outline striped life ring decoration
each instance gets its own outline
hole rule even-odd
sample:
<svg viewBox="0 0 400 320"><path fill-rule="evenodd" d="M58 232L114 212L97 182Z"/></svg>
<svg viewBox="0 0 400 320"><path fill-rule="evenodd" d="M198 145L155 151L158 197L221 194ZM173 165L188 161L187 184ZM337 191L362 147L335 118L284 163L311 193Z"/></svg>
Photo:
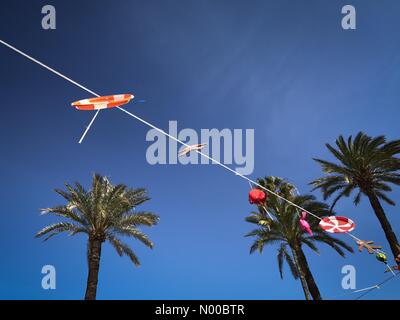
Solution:
<svg viewBox="0 0 400 320"><path fill-rule="evenodd" d="M355 228L355 223L350 219L346 217L340 216L331 216L323 218L318 225L324 230L330 233L345 233L353 231Z"/></svg>
<svg viewBox="0 0 400 320"><path fill-rule="evenodd" d="M76 109L81 110L98 110L116 107L129 103L130 100L135 97L131 94L117 94L119 95L114 95L98 97L86 99L81 100L73 102L71 105L75 107Z"/></svg>

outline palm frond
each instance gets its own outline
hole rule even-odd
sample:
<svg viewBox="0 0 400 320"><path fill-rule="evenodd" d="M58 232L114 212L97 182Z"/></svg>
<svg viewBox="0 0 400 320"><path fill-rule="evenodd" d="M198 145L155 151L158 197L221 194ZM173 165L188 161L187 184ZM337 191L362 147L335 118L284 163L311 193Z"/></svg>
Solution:
<svg viewBox="0 0 400 320"><path fill-rule="evenodd" d="M138 240L148 247L152 249L154 245L150 239L142 232L135 228L127 226L123 227L114 227L110 229L110 232L130 237L132 237Z"/></svg>
<svg viewBox="0 0 400 320"><path fill-rule="evenodd" d="M311 236L310 238L304 238L302 239L302 243L303 243L308 246L308 247L319 255L320 253L318 249L314 243L311 241L313 240Z"/></svg>
<svg viewBox="0 0 400 320"><path fill-rule="evenodd" d="M65 222L60 222L44 227L43 229L36 233L35 237L37 238L41 237L50 233L50 235L43 241L46 241L53 236L66 231L70 232L73 235L81 232L85 232L86 234L87 230L86 229L74 224Z"/></svg>
<svg viewBox="0 0 400 320"><path fill-rule="evenodd" d="M117 252L119 256L127 255L136 266L140 266L140 262L138 258L131 248L126 244L124 243L118 238L110 234L107 235L107 240L110 242Z"/></svg>
<svg viewBox="0 0 400 320"><path fill-rule="evenodd" d="M159 221L159 216L156 215L150 212L146 212L142 211L144 212L138 212L130 214L119 219L118 224L118 225L123 226L142 226L140 225L151 226L156 225Z"/></svg>

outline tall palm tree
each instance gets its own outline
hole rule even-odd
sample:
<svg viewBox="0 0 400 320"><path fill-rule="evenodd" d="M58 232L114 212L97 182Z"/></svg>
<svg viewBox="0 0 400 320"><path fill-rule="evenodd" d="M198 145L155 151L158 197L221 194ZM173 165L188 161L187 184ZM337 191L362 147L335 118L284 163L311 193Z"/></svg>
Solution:
<svg viewBox="0 0 400 320"><path fill-rule="evenodd" d="M344 253L343 248L353 253L353 249L344 242L331 236L318 227L319 220L310 216L308 220L313 232L312 236L302 230L299 225L299 212L297 208L283 200L273 195L268 195L266 203L267 213L263 207L259 206L257 212L253 212L245 220L258 226L256 229L247 234L247 236L256 237L250 249L250 253L257 251L262 252L265 245L279 244L277 259L280 274L283 279L283 263L286 261L295 279L300 278L306 300L312 299L319 300L323 299L310 269L306 256L303 250L304 245L319 254L316 242L325 243L335 250L340 256L344 257ZM263 186L309 211L319 216L325 216L329 211L329 205L316 201L314 196L310 195L298 195L295 186L278 177L267 177L256 181Z"/></svg>
<svg viewBox="0 0 400 320"><path fill-rule="evenodd" d="M392 191L390 184L396 185L400 185L400 158L396 157L400 152L400 140L386 142L385 136L378 136L373 138L360 131L353 140L352 136L348 137L347 142L342 135L336 141L336 148L326 143L327 148L339 162L339 164L319 159L313 159L320 164L325 175L322 177L311 182L315 189L321 189L325 200L334 194L336 194L332 204L332 209L342 197L349 197L353 191L357 192L354 198L354 204L359 205L363 194L367 197L383 229L390 246L392 252L395 258L400 254L400 250L397 238L387 218L380 201L381 200L390 205L395 205L394 201L388 197L386 193Z"/></svg>
<svg viewBox="0 0 400 320"><path fill-rule="evenodd" d="M137 206L149 200L144 189L132 189L122 184L112 185L108 178L95 174L93 177L91 189L87 191L80 183L76 182L74 186L66 183L66 191L58 189L54 190L66 200L67 204L40 210L45 214L52 214L69 220L69 222L62 221L48 226L37 233L36 237L46 236L45 241L62 232L67 232L71 235L85 233L88 237L88 275L85 299L90 300L96 299L102 244L107 240L115 249L120 256L127 255L136 266L140 265L139 259L128 245L121 241L120 236L134 237L148 247L153 249L153 244L148 237L137 228L142 225L147 226L152 226L158 223L159 217L151 212L133 212Z"/></svg>

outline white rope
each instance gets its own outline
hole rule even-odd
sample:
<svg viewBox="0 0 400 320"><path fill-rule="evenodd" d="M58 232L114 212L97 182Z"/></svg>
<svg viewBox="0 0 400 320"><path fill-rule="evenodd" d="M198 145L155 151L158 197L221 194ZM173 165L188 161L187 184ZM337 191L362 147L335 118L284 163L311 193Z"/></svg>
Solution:
<svg viewBox="0 0 400 320"><path fill-rule="evenodd" d="M372 289L379 289L381 288L377 285L373 285L375 286L368 287L366 288L353 291L352 293L357 293Z"/></svg>
<svg viewBox="0 0 400 320"><path fill-rule="evenodd" d="M391 273L395 276L396 275L394 271L387 262L385 264Z"/></svg>
<svg viewBox="0 0 400 320"><path fill-rule="evenodd" d="M375 285L361 289L357 290L347 293L341 295L337 295L329 298L329 300L330 300L346 296L352 295L356 293L366 292L356 298L355 299L355 300L359 300L363 297L371 292L376 289L381 289L381 288L383 285L397 277L400 273L399 271L398 273L394 273L391 277L387 278L381 282Z"/></svg>
<svg viewBox="0 0 400 320"><path fill-rule="evenodd" d="M274 220L272 215L270 214L268 210L265 209L267 214L271 220Z"/></svg>
<svg viewBox="0 0 400 320"><path fill-rule="evenodd" d="M338 295L328 298L328 300L331 300L351 295L362 292L369 290L378 289L380 289L381 288L377 285L373 285L375 286L372 286L365 288L349 292L344 294Z"/></svg>
<svg viewBox="0 0 400 320"><path fill-rule="evenodd" d="M241 174L227 166L223 164L219 161L212 158L206 154L198 150L194 150L199 154L214 163L220 166L228 171L233 173L238 176L247 181L252 185L258 186L258 187L284 201L298 209L306 212L319 220L322 220L322 218L300 206L285 198L273 191L268 189L257 182ZM30 56L11 45L0 39L0 43L1 43L16 52L34 62L64 79L86 91L98 97L99 95L87 88L57 71ZM120 107L116 107L121 111L125 113L146 125L154 129L164 135L186 147L190 147L189 145L180 140L136 115ZM98 110L92 119L78 143L81 143L97 116L100 110ZM360 239L353 235L349 232L346 232L350 237L357 241L361 241ZM380 252L378 251L374 249L374 252Z"/></svg>
<svg viewBox="0 0 400 320"><path fill-rule="evenodd" d="M371 292L376 289L381 289L379 288L388 282L396 278L400 273L400 272L393 274L392 276L384 280L378 284L369 288L367 288L364 290L362 291L368 291L364 293L356 298L356 300L360 300L363 297Z"/></svg>
<svg viewBox="0 0 400 320"><path fill-rule="evenodd" d="M75 85L84 90L97 97L101 96L87 88L66 76L34 58L18 49L4 41L0 39L0 43L11 49L21 55L34 62L55 74ZM79 142L81 144L84 138L95 120L100 110L97 110L91 121L86 129L83 134Z"/></svg>
<svg viewBox="0 0 400 320"><path fill-rule="evenodd" d="M45 68L50 71L75 85L88 92L95 96L99 97L99 95L87 88L71 79L57 71L48 66L32 57L16 48L4 41L0 39L0 43L1 43L16 52L34 62Z"/></svg>
<svg viewBox="0 0 400 320"><path fill-rule="evenodd" d="M92 119L88 126L85 130L79 141L79 144L81 144L84 138L92 125L95 120L97 116L100 111L100 109L98 109Z"/></svg>

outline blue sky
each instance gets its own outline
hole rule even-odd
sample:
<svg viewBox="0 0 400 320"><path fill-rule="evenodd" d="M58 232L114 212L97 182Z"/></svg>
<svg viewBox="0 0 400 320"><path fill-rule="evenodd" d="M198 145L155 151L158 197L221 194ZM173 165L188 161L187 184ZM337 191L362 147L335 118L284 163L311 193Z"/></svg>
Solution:
<svg viewBox="0 0 400 320"><path fill-rule="evenodd" d="M296 184L302 193L309 192L308 182L322 174L311 157L330 158L324 146L325 142L333 142L339 134L355 134L361 130L371 135L385 134L390 139L399 138L399 116L400 44L398 40L400 3L396 1L351 1L357 10L357 30L345 31L340 27L341 7L350 1L322 0L316 1L215 1L50 1L57 9L57 30L46 31L41 28L41 7L49 2L37 1L6 0L0 3L0 37L100 94L132 93L139 99L147 99L146 104L130 105L126 108L165 130L170 120L177 120L179 128L255 129L255 170L251 178L269 175L281 176ZM247 200L248 183L214 165L148 165L145 154L150 142L144 141L149 128L116 110L102 111L83 145L76 143L93 114L70 108L71 101L88 97L87 93L7 49L0 46L0 146L2 220L0 238L2 261L0 268L0 298L33 299L79 299L83 297L86 283L86 238L59 236L45 243L33 238L34 233L55 219L39 216L39 208L60 204L62 200L51 190L66 182L80 181L87 186L94 171L110 176L113 182L147 188L152 199L141 208L160 214L162 220L157 227L145 230L156 244L154 250L148 250L135 241L130 242L141 259L142 266L136 269L127 258L121 258L106 244L104 248L99 281L98 299L304 299L300 283L293 280L286 268L284 281L279 278L275 248L269 248L261 255L248 253L251 240L243 237L252 227L243 220L252 209ZM323 296L328 298L347 293L341 289L341 266L351 264L357 268L357 289L367 287L385 279L384 266L366 253L356 253L343 260L327 247L320 246L320 257L305 249L310 265ZM366 199L356 209L350 200L344 200L336 207L339 213L353 218L357 224L356 235L365 240L373 239L388 251L388 244ZM41 267L47 264L55 265L57 272L57 289L46 291L41 288ZM396 280L367 296L376 299L400 299L399 284ZM385 206L388 217L398 235L400 218L397 208ZM398 201L400 195L398 187L391 196Z"/></svg>

